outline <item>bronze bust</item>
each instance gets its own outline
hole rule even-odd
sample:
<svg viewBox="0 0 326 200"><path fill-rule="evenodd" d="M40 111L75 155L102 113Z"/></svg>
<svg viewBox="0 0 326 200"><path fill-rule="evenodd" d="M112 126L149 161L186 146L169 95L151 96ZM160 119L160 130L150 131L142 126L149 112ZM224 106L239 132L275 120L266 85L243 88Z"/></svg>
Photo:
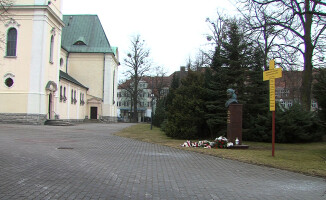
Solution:
<svg viewBox="0 0 326 200"><path fill-rule="evenodd" d="M230 88L231 89L227 89L227 95L229 98L229 100L225 103L225 107L229 107L230 104L238 103L237 99L237 95L235 94L235 90L234 90Z"/></svg>

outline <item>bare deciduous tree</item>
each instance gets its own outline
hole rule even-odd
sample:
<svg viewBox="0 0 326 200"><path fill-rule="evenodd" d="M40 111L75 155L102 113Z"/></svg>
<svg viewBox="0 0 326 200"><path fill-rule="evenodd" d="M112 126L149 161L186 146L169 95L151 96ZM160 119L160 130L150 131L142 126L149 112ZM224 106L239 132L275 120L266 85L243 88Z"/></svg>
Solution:
<svg viewBox="0 0 326 200"><path fill-rule="evenodd" d="M212 33L206 36L206 37L210 44L214 46L214 50L213 50L209 52L204 52L203 50L203 54L210 60L209 64L213 60L213 56L216 50L219 51L220 51L222 47L223 35L223 31L225 28L225 23L227 19L228 18L219 12L217 12L217 19L214 21L208 18L205 20L211 25L209 25L211 32Z"/></svg>
<svg viewBox="0 0 326 200"><path fill-rule="evenodd" d="M8 18L8 12L10 8L13 4L13 0L0 0L0 21L3 22L7 20ZM0 38L0 43L3 44L5 43L5 38L4 33L1 33ZM0 49L3 48L2 44L1 46L0 44Z"/></svg>
<svg viewBox="0 0 326 200"><path fill-rule="evenodd" d="M132 87L129 87L131 95L133 112L133 121L137 123L138 117L137 106L139 95L139 83L141 79L150 69L151 62L149 58L150 51L149 50L146 46L145 41L141 39L140 35L137 35L131 38L131 44L128 54L127 52L127 56L124 60L124 62L128 69L125 73L126 76L131 80L130 85Z"/></svg>
<svg viewBox="0 0 326 200"><path fill-rule="evenodd" d="M157 66L155 69L155 74L156 72L154 79L150 80L152 81L151 86L153 91L152 92L158 101L159 100L165 95L163 94L164 88L168 87L169 85L169 83L166 77L165 76L167 72L166 72L162 66Z"/></svg>
<svg viewBox="0 0 326 200"><path fill-rule="evenodd" d="M9 8L13 5L13 0L0 0L0 19L2 22L5 18L6 17L5 14L8 13Z"/></svg>
<svg viewBox="0 0 326 200"><path fill-rule="evenodd" d="M282 32L281 36L283 37L281 41L277 42L280 50L277 52L282 52L287 54L289 60L295 61L296 57L292 56L297 53L301 53L303 62L303 73L301 89L301 102L306 110L310 110L311 100L312 68L324 62L326 31L325 33L326 25L326 14L325 16L326 4L320 0L241 0L241 2L250 7L256 6L265 11L269 11L266 16L268 19L266 25L272 27L278 27Z"/></svg>

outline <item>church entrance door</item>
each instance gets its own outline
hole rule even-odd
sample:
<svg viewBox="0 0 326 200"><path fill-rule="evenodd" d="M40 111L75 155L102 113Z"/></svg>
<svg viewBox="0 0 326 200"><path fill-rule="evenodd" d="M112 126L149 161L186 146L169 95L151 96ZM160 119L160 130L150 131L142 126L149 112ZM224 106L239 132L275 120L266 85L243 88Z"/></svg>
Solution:
<svg viewBox="0 0 326 200"><path fill-rule="evenodd" d="M48 119L53 119L51 118L52 110L52 93L50 93L49 96L48 111Z"/></svg>
<svg viewBox="0 0 326 200"><path fill-rule="evenodd" d="M91 111L90 116L91 114L91 119L97 119L97 110L98 112L97 107L91 107Z"/></svg>

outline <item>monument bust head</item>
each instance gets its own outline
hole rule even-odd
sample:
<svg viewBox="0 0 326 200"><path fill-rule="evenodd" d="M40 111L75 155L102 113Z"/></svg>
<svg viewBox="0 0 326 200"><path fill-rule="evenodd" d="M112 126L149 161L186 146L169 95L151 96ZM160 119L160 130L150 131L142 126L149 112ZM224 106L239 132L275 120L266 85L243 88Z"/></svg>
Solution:
<svg viewBox="0 0 326 200"><path fill-rule="evenodd" d="M238 103L237 99L237 95L235 94L235 90L234 90L230 88L231 89L227 89L227 95L229 99L225 104L225 107L229 107L229 105L234 103Z"/></svg>

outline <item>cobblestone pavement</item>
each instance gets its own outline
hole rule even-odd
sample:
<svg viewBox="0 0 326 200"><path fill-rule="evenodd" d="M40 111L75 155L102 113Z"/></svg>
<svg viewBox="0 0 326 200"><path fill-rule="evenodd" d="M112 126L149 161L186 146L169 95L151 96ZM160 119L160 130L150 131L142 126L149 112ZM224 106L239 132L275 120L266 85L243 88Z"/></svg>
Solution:
<svg viewBox="0 0 326 200"><path fill-rule="evenodd" d="M37 126L0 124L0 199L138 199L248 199L252 200L269 199L326 199L326 183L323 179L280 170L233 161L167 147L115 136L111 134L131 124L85 124L69 127Z"/></svg>

